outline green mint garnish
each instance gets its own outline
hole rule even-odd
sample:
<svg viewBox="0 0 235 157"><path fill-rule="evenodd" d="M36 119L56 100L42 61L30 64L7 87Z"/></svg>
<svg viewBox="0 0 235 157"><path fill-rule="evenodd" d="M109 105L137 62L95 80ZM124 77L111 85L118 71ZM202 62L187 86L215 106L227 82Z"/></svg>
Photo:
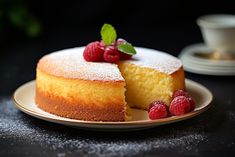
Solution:
<svg viewBox="0 0 235 157"><path fill-rule="evenodd" d="M117 46L118 50L124 53L131 55L135 55L136 54L136 50L134 48L130 43L126 42Z"/></svg>
<svg viewBox="0 0 235 157"><path fill-rule="evenodd" d="M115 42L116 38L117 38L117 34L116 31L112 25L105 23L102 27L100 32L101 36L102 39L105 44L105 45L109 45L114 42Z"/></svg>
<svg viewBox="0 0 235 157"><path fill-rule="evenodd" d="M112 25L105 23L102 27L100 32L101 36L102 39L105 45L108 46L115 42L116 42L117 34L115 29ZM120 51L126 54L133 55L137 54L135 49L130 43L126 42L123 43L118 45L117 48Z"/></svg>

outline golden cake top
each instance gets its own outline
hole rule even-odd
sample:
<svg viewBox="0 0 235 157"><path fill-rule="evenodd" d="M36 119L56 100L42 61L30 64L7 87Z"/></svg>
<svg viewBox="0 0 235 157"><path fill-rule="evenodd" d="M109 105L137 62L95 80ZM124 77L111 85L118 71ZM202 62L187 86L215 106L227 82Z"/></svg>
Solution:
<svg viewBox="0 0 235 157"><path fill-rule="evenodd" d="M59 51L49 54L45 56L41 59L40 60L38 64L38 68L42 71L53 75L68 78L75 79L77 78L87 80L108 81L122 81L124 80L119 70L118 69L116 64L112 64L103 62L89 62L85 61L83 57L83 53L84 47L78 47L80 48L75 48L67 49Z"/></svg>
<svg viewBox="0 0 235 157"><path fill-rule="evenodd" d="M106 81L124 81L124 80L116 64L114 64L103 62L89 62L85 61L83 57L83 53L84 47L75 48L67 49L55 52L47 55L40 59L39 63L37 68L46 73L61 77L69 78L74 79L78 78L79 79L89 80ZM123 61L127 62L144 67L155 69L161 72L169 74L173 73L179 69L182 65L181 61L174 57L165 53L156 50L144 48L136 47L137 55L133 56L134 57L130 60Z"/></svg>

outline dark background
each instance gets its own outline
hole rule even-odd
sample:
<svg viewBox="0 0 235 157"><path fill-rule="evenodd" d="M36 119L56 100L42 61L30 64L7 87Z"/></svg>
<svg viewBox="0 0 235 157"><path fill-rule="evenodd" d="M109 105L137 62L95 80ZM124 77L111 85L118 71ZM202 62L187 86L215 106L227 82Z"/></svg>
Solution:
<svg viewBox="0 0 235 157"><path fill-rule="evenodd" d="M194 42L202 41L199 30L195 22L197 17L205 14L220 13L235 13L234 7L235 3L233 0L228 0L218 1L208 0L204 1L200 0L195 1L183 0L166 0L162 1L138 0L108 0L96 1L92 0L76 1L27 1L1 0L5 2L4 6L9 7L18 4L23 4L28 10L30 14L37 18L41 25L42 30L40 35L37 38L37 43L46 44L49 42L54 42L54 44L50 46L56 49L67 47L84 45L93 40L100 40L99 31L104 22L113 24L118 31L118 35L129 40L136 45L152 47L164 50L174 51L178 51L185 45ZM23 32L12 25L10 25L8 19L4 20L5 26L4 30L6 47L14 43L21 41L24 36ZM182 44L174 44L177 40L182 40ZM178 49L169 48L171 47L174 47Z"/></svg>
<svg viewBox="0 0 235 157"><path fill-rule="evenodd" d="M38 59L48 53L61 49L85 45L93 40L100 40L100 29L104 22L112 24L116 29L119 37L126 39L135 46L148 47L164 51L176 57L185 46L199 42L203 42L199 28L196 23L196 18L204 14L225 13L235 14L235 1L231 0L216 1L212 0L203 1L177 0L159 0L155 1L145 0L126 1L122 0L114 1L110 0L58 1L0 0L0 122L0 156L107 156L216 156L221 157L222 155L233 156L235 149L235 104L234 93L235 85L233 76L208 76L190 73L186 72L186 77L202 84L211 90L214 96L213 107L203 114L189 120L144 131L139 131L131 133L105 133L84 131L50 123L33 118L22 113L14 107L11 96L15 89L25 82L35 79L35 70ZM33 36L27 35L23 28L28 27L27 23L21 27L11 23L7 16L10 9L16 6L26 8L27 14L36 19L42 31Z"/></svg>

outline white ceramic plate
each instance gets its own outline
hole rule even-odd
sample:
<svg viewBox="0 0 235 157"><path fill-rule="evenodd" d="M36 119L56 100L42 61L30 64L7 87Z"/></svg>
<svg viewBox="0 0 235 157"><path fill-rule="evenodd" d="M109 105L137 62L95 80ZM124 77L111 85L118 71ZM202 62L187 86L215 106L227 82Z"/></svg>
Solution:
<svg viewBox="0 0 235 157"><path fill-rule="evenodd" d="M230 68L216 67L203 65L197 64L190 62L187 60L182 60L184 65L184 69L187 71L203 74L212 75L235 75L235 66L234 68Z"/></svg>
<svg viewBox="0 0 235 157"><path fill-rule="evenodd" d="M180 59L182 60L184 67L185 70L191 72L200 74L211 75L231 76L234 76L235 74L235 61L233 60L212 60L196 57L194 54L197 52L211 53L213 51L212 50L202 43L198 43L200 44L196 44L190 45L184 48L181 52L179 56Z"/></svg>
<svg viewBox="0 0 235 157"><path fill-rule="evenodd" d="M226 65L226 66L219 65L206 63L208 62L206 61L196 61L196 59L188 57L186 55L179 58L185 63L188 62L187 64L189 64L189 63L193 65L199 66L203 66L211 69L219 69L224 70L222 69L230 70L234 70L235 68L235 64L233 67L232 65L230 66Z"/></svg>
<svg viewBox="0 0 235 157"><path fill-rule="evenodd" d="M199 63L204 65L213 66L217 66L222 67L220 66L231 67L235 67L235 61L233 60L211 60L203 58L196 57L194 54L197 52L202 52L206 54L211 53L212 51L212 49L211 49L203 43L196 43L198 44L194 44L184 47L186 48L183 48L179 56L179 58L185 57L184 58L196 63Z"/></svg>
<svg viewBox="0 0 235 157"><path fill-rule="evenodd" d="M220 72L211 70L196 68L193 67L188 65L184 65L184 70L190 72L194 73L207 75L220 76L235 76L235 72L221 71Z"/></svg>
<svg viewBox="0 0 235 157"><path fill-rule="evenodd" d="M58 116L48 113L40 109L36 106L34 101L35 91L35 81L31 81L26 83L21 86L14 92L13 97L15 104L17 108L25 113L37 118L51 122L70 126L79 128L92 130L109 131L128 131L145 129L150 128L157 126L176 122L184 120L195 116L200 114L209 108L213 97L210 91L205 87L193 81L186 79L186 86L187 90L194 99L196 103L196 107L194 111L184 115L180 116L174 116L167 118L155 120L149 120L147 111L136 109L132 109L133 114L133 118L131 121L121 122L106 122L86 121L71 119Z"/></svg>

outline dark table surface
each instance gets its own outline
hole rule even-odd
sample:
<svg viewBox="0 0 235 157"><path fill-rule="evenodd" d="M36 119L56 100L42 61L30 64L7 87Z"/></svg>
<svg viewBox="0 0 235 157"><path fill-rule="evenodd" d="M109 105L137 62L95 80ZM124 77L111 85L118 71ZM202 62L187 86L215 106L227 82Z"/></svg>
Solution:
<svg viewBox="0 0 235 157"><path fill-rule="evenodd" d="M59 29L53 33L49 33L38 39L31 40L25 39L16 41L2 45L0 55L0 70L1 74L0 79L0 156L56 156L60 157L71 156L219 156L234 156L235 148L235 77L219 76L208 76L190 73L186 73L186 77L202 84L212 91L214 96L213 105L209 110L202 114L191 119L176 123L141 131L129 132L120 132L116 133L88 131L72 128L47 122L27 115L16 109L12 100L11 95L17 87L26 82L35 79L35 68L38 59L45 54L60 49L84 45L90 41L95 39L89 31L80 31L76 30L64 33ZM127 32L130 34L126 38L136 45L158 49L166 51L176 56L184 46L202 41L199 30L195 28L187 29L172 28L152 29L122 31L123 34ZM138 34L134 33L138 30Z"/></svg>

